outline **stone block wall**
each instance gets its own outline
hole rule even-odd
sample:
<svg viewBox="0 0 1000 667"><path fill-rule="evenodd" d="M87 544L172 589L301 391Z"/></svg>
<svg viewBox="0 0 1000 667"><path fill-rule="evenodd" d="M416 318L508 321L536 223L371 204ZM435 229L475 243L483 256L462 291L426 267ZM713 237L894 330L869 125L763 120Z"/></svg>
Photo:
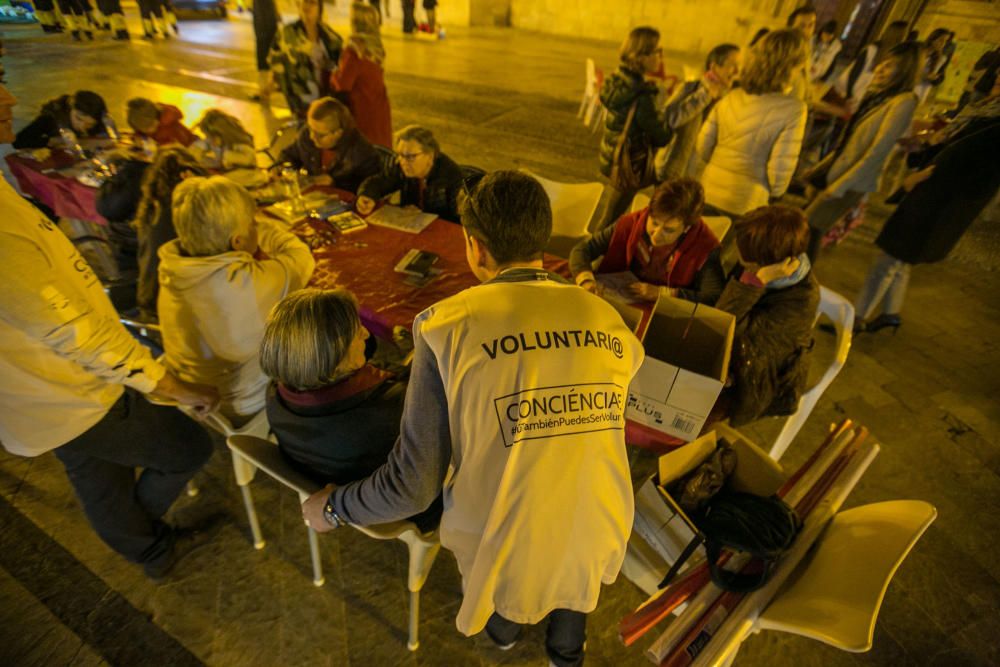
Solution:
<svg viewBox="0 0 1000 667"><path fill-rule="evenodd" d="M923 37L939 26L956 32L956 40L980 42L991 44L1000 44L1000 3L996 0L931 0L917 22L917 27Z"/></svg>
<svg viewBox="0 0 1000 667"><path fill-rule="evenodd" d="M780 27L799 0L511 0L511 24L519 28L563 35L618 41L622 40L631 28L640 25L651 25L661 30L665 50L703 54L716 44L728 42L744 45L760 27Z"/></svg>

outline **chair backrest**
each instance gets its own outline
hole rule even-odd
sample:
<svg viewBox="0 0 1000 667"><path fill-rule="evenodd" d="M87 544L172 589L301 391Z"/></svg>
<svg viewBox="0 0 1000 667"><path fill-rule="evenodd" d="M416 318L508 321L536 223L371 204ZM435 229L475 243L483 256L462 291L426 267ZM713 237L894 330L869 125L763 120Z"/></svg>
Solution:
<svg viewBox="0 0 1000 667"><path fill-rule="evenodd" d="M643 192L638 192L633 198L630 212L635 212L640 210L649 206L651 199L649 195Z"/></svg>
<svg viewBox="0 0 1000 667"><path fill-rule="evenodd" d="M870 650L878 613L889 583L900 565L938 514L936 509L924 501L898 500L860 506L838 513L813 548L812 554L802 561L795 572L762 613L758 621L760 628L794 633L815 639L846 651L861 652Z"/></svg>
<svg viewBox="0 0 1000 667"><path fill-rule="evenodd" d="M732 226L732 222L730 218L726 216L702 216L703 221L713 233L717 240L722 241Z"/></svg>
<svg viewBox="0 0 1000 667"><path fill-rule="evenodd" d="M391 170L396 161L395 153L392 149L378 144L372 144L378 154L381 167L384 173Z"/></svg>
<svg viewBox="0 0 1000 667"><path fill-rule="evenodd" d="M486 171L478 167L461 164L459 166L465 186L470 192L486 174Z"/></svg>
<svg viewBox="0 0 1000 667"><path fill-rule="evenodd" d="M845 364L851 347L854 318L854 307L843 296L826 287L820 286L820 302L817 310L816 321L823 314L832 320L836 333L835 351L834 358L826 369L818 382L801 396L797 411L789 417L771 448L770 454L775 460L779 459L794 439L818 401L827 388L831 384Z"/></svg>
<svg viewBox="0 0 1000 667"><path fill-rule="evenodd" d="M322 486L293 468L274 443L259 437L243 434L235 434L227 437L227 447L255 467L297 493L302 498L306 498L322 488ZM402 539L406 540L411 537L405 533L412 532L413 536L428 542L436 541L436 535L422 535L416 525L409 521L402 520L388 523L369 526L351 525L356 529L372 538L381 540Z"/></svg>
<svg viewBox="0 0 1000 667"><path fill-rule="evenodd" d="M695 68L687 65L682 65L682 69L684 81L694 81L699 79L701 75L699 71Z"/></svg>
<svg viewBox="0 0 1000 667"><path fill-rule="evenodd" d="M204 420L206 424L227 437L238 435L255 436L261 438L267 438L269 431L269 423L267 418L266 409L262 409L248 421L239 427L234 427L228 419L217 411L209 413Z"/></svg>
<svg viewBox="0 0 1000 667"><path fill-rule="evenodd" d="M573 238L582 237L587 234L603 192L603 185L595 182L575 184L560 182L547 179L527 170L523 170L541 183L548 195L551 203L553 219L553 227L552 236L569 237Z"/></svg>
<svg viewBox="0 0 1000 667"><path fill-rule="evenodd" d="M585 58L585 95L590 96L595 95L598 89L596 78L596 68L595 61L591 58Z"/></svg>
<svg viewBox="0 0 1000 667"><path fill-rule="evenodd" d="M274 443L256 436L235 434L227 437L227 445L232 451L251 463L255 467L298 493L300 497L308 497L323 487L292 468Z"/></svg>

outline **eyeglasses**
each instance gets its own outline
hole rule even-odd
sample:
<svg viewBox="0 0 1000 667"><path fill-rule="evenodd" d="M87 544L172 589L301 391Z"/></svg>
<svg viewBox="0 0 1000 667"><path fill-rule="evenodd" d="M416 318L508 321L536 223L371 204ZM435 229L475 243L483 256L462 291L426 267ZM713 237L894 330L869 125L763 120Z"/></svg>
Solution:
<svg viewBox="0 0 1000 667"><path fill-rule="evenodd" d="M400 161L411 162L415 161L418 157L425 154L425 152L409 153L398 153L398 152L394 154Z"/></svg>

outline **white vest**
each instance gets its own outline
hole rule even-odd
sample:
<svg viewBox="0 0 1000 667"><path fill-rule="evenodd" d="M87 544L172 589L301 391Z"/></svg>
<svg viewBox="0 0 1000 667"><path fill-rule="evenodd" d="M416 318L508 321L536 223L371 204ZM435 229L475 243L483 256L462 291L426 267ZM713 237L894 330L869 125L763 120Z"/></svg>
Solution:
<svg viewBox="0 0 1000 667"><path fill-rule="evenodd" d="M620 569L633 519L633 495L624 438L624 413L628 386L643 358L642 346L610 305L576 286L551 280L544 271L528 272L529 280L491 282L465 291L433 306L418 317L415 326L437 359L447 397L453 453L453 470L445 489L441 543L455 553L464 583L464 600L456 621L458 629L469 636L480 631L494 610L515 623L536 624L555 608L589 612L596 607L601 583L613 583Z"/></svg>

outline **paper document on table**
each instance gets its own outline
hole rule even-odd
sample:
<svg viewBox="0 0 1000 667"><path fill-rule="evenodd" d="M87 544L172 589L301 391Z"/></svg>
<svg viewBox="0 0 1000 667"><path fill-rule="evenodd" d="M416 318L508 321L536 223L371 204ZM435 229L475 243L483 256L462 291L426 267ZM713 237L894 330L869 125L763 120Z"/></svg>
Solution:
<svg viewBox="0 0 1000 667"><path fill-rule="evenodd" d="M627 304L646 303L642 300L637 298L628 291L627 287L635 283L640 282L638 277L630 271L625 271L621 272L596 274L595 278L599 285L603 288L604 294Z"/></svg>
<svg viewBox="0 0 1000 667"><path fill-rule="evenodd" d="M367 218L366 222L379 226L386 227L414 234L420 233L436 219L436 215L422 212L414 207L399 207L386 205L382 207Z"/></svg>

